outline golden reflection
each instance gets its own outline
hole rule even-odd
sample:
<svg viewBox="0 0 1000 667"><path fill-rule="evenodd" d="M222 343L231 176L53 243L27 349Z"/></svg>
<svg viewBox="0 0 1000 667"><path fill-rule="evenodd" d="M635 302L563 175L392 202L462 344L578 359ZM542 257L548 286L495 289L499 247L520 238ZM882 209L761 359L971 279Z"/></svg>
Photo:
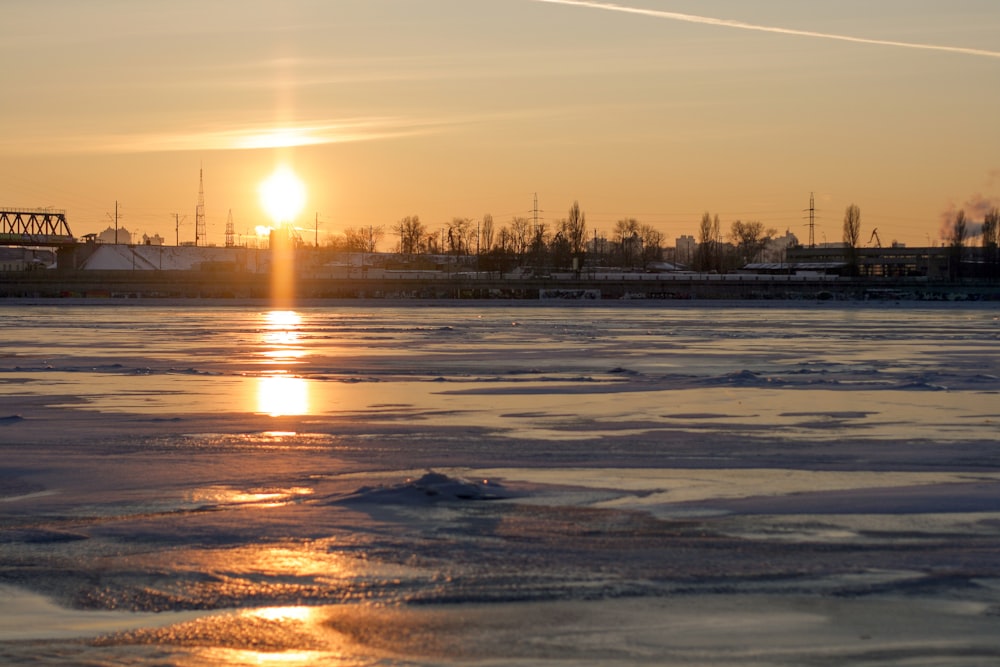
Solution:
<svg viewBox="0 0 1000 667"><path fill-rule="evenodd" d="M257 412L274 417L306 415L310 413L309 386L308 381L302 378L285 375L271 375L258 378L257 393Z"/></svg>
<svg viewBox="0 0 1000 667"><path fill-rule="evenodd" d="M315 608L303 606L288 606L284 607L268 607L251 610L244 612L246 615L271 621L284 621L307 622L313 619L316 613Z"/></svg>
<svg viewBox="0 0 1000 667"><path fill-rule="evenodd" d="M271 232L269 246L271 282L271 299L276 304L289 304L294 300L295 274L295 257L296 233L293 224L295 219L303 209L306 199L306 189L302 182L288 166L280 165L271 176L260 185L261 203L274 222L274 227Z"/></svg>
<svg viewBox="0 0 1000 667"><path fill-rule="evenodd" d="M267 312L266 317L268 323L276 327L294 327L300 325L302 320L300 315L294 311L288 310L276 310Z"/></svg>
<svg viewBox="0 0 1000 667"><path fill-rule="evenodd" d="M207 487L193 491L190 495L190 501L197 504L226 505L244 504L265 507L276 507L285 505L300 497L310 495L314 492L312 488L295 486L269 489L243 490L225 487Z"/></svg>
<svg viewBox="0 0 1000 667"><path fill-rule="evenodd" d="M310 667L325 664L345 664L338 653L333 653L326 651L304 650L291 650L276 652L257 651L246 649L220 649L205 649L199 654L206 664L239 666L264 665L276 665Z"/></svg>
<svg viewBox="0 0 1000 667"><path fill-rule="evenodd" d="M284 310L276 310L265 313L265 323L262 338L264 345L262 352L268 363L293 362L306 355L301 343L299 328L302 322L302 317L294 311Z"/></svg>

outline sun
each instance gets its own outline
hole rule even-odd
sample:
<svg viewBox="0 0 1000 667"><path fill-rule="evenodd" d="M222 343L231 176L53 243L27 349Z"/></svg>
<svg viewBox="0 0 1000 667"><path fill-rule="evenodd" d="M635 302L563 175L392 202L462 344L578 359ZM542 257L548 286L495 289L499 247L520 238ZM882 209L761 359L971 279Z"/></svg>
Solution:
<svg viewBox="0 0 1000 667"><path fill-rule="evenodd" d="M306 200L306 189L302 182L291 169L286 166L279 166L266 180L262 182L259 189L262 205L275 224L279 225L290 222L302 211Z"/></svg>

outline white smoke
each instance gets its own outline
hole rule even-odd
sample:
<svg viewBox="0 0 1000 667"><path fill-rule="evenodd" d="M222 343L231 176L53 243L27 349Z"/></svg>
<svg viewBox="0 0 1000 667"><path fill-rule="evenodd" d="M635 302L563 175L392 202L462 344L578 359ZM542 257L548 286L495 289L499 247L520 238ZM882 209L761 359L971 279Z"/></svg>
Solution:
<svg viewBox="0 0 1000 667"><path fill-rule="evenodd" d="M1000 198L989 196L985 196L980 193L976 193L967 198L961 206L954 202L950 202L940 216L941 225L940 232L941 239L948 240L952 237L956 217L959 210L963 211L967 226L967 233L969 237L979 237L982 233L982 225L987 213L996 208L1000 210Z"/></svg>

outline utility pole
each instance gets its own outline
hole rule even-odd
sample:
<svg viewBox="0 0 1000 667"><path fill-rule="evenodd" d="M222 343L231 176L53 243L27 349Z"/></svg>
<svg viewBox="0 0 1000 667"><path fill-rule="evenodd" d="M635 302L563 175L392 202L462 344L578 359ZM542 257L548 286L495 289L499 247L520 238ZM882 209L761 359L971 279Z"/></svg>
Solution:
<svg viewBox="0 0 1000 667"><path fill-rule="evenodd" d="M175 245L179 247L179 226L184 219L186 219L186 216L182 219L178 213L174 213L175 221Z"/></svg>
<svg viewBox="0 0 1000 667"><path fill-rule="evenodd" d="M106 216L113 221L115 234L114 237L114 243L117 245L119 241L119 236L118 232L119 224L119 207L117 199L115 205L114 215L106 212Z"/></svg>

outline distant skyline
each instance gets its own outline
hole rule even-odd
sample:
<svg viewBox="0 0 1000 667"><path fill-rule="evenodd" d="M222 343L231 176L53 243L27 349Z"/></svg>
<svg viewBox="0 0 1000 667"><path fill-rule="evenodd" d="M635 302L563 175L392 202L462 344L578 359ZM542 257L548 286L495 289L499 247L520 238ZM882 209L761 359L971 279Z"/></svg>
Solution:
<svg viewBox="0 0 1000 667"><path fill-rule="evenodd" d="M853 203L861 208L863 242L876 227L883 243L939 244L949 218L960 208L975 222L989 206L1000 206L1000 4L993 0L846 0L840 3L633 0L612 3L577 0L274 0L138 3L121 0L13 0L0 7L0 82L6 98L0 110L0 206L65 208L76 236L112 226L116 200L122 225L137 234L159 234L173 244L177 214L181 241L193 241L200 168L204 171L208 242L221 246L230 209L239 237L269 223L257 191L280 163L293 170L306 185L306 202L295 224L309 241L318 217L320 239L350 227L384 226L383 250L393 245L392 224L415 214L433 231L457 216L477 220L488 212L499 226L529 213L536 192L544 221L554 225L578 201L590 232L610 234L617 219L635 218L664 232L670 246L678 235L695 234L703 212L718 214L725 232L734 220L756 221L807 240L809 193L816 193L816 243L840 241L844 208Z"/></svg>

